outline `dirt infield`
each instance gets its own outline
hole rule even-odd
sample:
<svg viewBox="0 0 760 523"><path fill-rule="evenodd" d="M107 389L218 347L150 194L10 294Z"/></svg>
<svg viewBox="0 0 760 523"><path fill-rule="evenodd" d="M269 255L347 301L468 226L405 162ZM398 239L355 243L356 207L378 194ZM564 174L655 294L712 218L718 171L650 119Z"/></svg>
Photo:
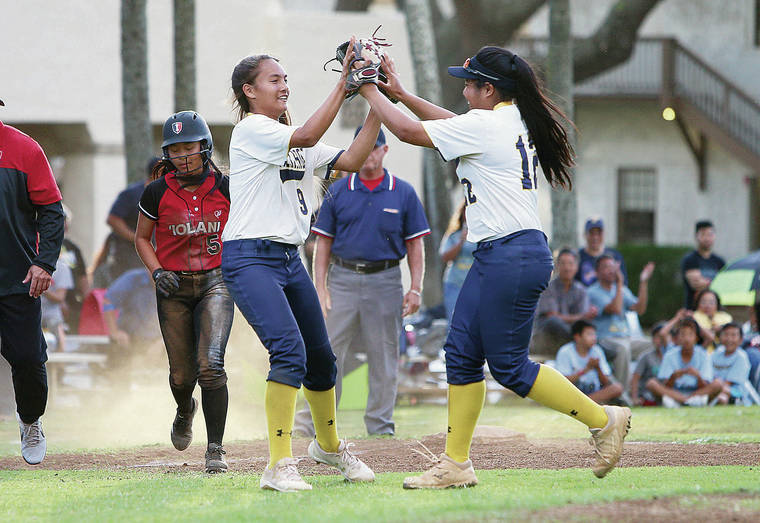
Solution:
<svg viewBox="0 0 760 523"><path fill-rule="evenodd" d="M751 501L755 494L732 494L730 495L682 496L668 498L621 501L611 503L577 506L569 505L535 512L525 515L526 521L561 521L565 522L586 521L632 522L639 521L677 523L690 523L701 521L757 522L760 518L760 512L741 506L747 501Z"/></svg>
<svg viewBox="0 0 760 523"><path fill-rule="evenodd" d="M504 430L475 436L471 454L476 469L515 469L519 468L558 469L588 466L593 452L587 441L570 440L526 440L523 435ZM194 444L187 451L179 452L168 446L152 446L105 453L50 454L40 466L30 467L18 456L0 457L0 470L17 470L39 468L55 470L105 468L135 468L160 473L203 470L205 448ZM760 444L695 444L626 442L626 446L619 467L663 466L742 465L760 465ZM418 441L395 438L357 440L352 450L377 472L400 472L425 470L430 462L412 449L423 450ZM267 462L267 442L261 441L225 444L230 471L261 473ZM421 442L435 454L442 453L444 446L443 433L424 437ZM299 467L305 474L329 474L338 472L305 459ZM295 438L294 443L294 455L306 456L307 439Z"/></svg>

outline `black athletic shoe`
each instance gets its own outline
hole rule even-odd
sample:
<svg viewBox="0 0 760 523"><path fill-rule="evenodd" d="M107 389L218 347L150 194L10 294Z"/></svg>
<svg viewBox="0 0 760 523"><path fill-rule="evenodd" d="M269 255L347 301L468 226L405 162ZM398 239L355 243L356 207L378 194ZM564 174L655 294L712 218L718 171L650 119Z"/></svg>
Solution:
<svg viewBox="0 0 760 523"><path fill-rule="evenodd" d="M198 407L198 402L192 397L192 409L190 413L180 413L178 408L171 430L171 440L175 448L181 451L186 449L192 441L192 425L193 419Z"/></svg>
<svg viewBox="0 0 760 523"><path fill-rule="evenodd" d="M209 443L205 454L206 466L206 472L210 474L227 472L227 464L224 457L226 453L222 446L215 443Z"/></svg>

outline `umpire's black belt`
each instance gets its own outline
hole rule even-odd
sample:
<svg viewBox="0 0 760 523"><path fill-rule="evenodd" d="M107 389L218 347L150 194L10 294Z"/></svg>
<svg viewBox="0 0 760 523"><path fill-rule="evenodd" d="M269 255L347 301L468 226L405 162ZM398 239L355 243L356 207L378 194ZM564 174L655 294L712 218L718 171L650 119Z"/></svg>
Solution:
<svg viewBox="0 0 760 523"><path fill-rule="evenodd" d="M346 260L333 255L332 260L334 264L361 274L369 274L379 272L399 265L399 260L366 261L360 260Z"/></svg>

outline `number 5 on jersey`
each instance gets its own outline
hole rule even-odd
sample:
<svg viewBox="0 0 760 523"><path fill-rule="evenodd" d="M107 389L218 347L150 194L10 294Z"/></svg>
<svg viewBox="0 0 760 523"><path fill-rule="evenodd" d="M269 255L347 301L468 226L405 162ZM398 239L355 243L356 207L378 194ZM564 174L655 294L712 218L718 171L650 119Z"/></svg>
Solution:
<svg viewBox="0 0 760 523"><path fill-rule="evenodd" d="M527 151L521 134L516 143L516 147L520 153L522 161L522 170L523 174L522 181L522 186L523 190L537 189L537 176L538 158L535 151L534 143L532 139L528 139L528 149ZM531 181L531 174L529 166L529 153L530 151L533 178Z"/></svg>

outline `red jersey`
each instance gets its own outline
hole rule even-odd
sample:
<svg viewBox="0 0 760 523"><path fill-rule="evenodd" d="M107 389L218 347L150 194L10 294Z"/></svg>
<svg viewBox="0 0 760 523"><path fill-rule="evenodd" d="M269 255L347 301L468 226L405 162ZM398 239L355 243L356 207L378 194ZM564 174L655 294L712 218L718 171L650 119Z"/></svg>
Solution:
<svg viewBox="0 0 760 523"><path fill-rule="evenodd" d="M203 183L194 192L182 188L173 171L149 184L145 189L139 203L139 210L146 217L155 222L156 254L163 269L174 271L198 271L209 270L220 266L222 248L221 235L228 218L230 204L229 187L229 178L218 173L209 175Z"/></svg>

